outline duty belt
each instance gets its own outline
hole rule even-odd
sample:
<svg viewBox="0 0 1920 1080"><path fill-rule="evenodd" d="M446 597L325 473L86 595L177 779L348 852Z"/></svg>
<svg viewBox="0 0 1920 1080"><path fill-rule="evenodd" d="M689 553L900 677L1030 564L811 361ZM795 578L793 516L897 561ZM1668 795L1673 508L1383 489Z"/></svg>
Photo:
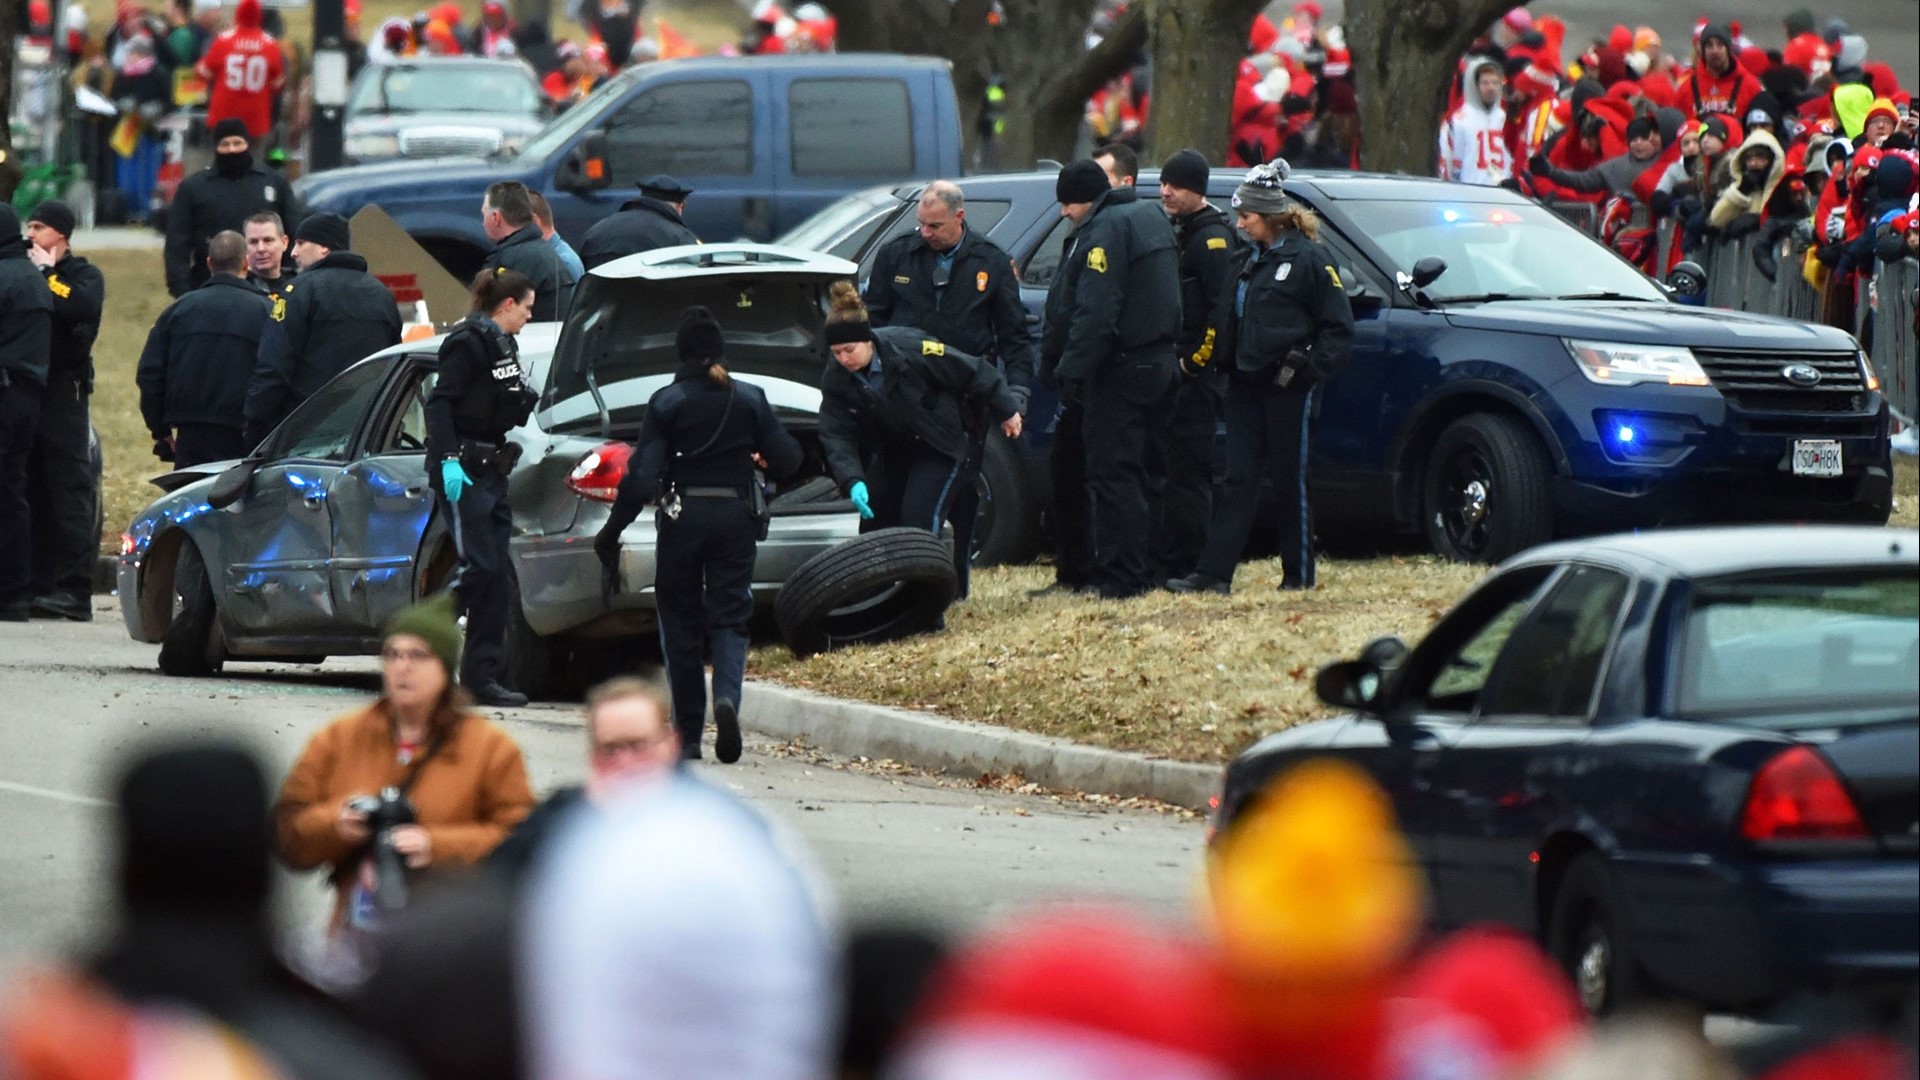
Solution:
<svg viewBox="0 0 1920 1080"><path fill-rule="evenodd" d="M731 498L738 499L747 497L744 489L736 487L708 486L689 486L687 487L676 487L675 491L681 496L687 498Z"/></svg>
<svg viewBox="0 0 1920 1080"><path fill-rule="evenodd" d="M496 469L503 474L509 473L521 456L521 448L512 442L496 443L462 438L459 442L459 456L462 463L471 467Z"/></svg>

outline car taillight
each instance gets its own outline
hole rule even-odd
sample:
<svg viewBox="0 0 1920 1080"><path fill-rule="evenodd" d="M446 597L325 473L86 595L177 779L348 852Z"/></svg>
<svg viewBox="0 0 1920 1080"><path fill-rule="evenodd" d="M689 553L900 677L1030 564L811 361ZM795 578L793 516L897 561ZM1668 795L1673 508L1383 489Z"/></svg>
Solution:
<svg viewBox="0 0 1920 1080"><path fill-rule="evenodd" d="M1802 745L1784 751L1763 765L1755 775L1742 816L1741 833L1749 842L1865 839L1870 836L1865 822L1832 767L1813 748Z"/></svg>
<svg viewBox="0 0 1920 1080"><path fill-rule="evenodd" d="M617 498L619 484L625 475L628 461L633 449L631 443L613 442L600 446L583 457L569 474L566 482L569 489L586 498L604 502L612 502Z"/></svg>

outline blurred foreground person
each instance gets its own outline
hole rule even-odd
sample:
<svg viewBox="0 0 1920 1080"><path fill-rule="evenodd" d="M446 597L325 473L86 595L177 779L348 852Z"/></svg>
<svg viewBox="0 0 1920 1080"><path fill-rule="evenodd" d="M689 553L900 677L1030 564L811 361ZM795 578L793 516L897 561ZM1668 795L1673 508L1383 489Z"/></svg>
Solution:
<svg viewBox="0 0 1920 1080"><path fill-rule="evenodd" d="M384 1080L415 1075L353 1029L326 999L279 963L271 946L268 914L270 838L265 777L251 755L234 747L211 745L161 750L133 764L118 788L120 916L106 945L79 970L34 975L0 1022L0 1075L15 1080L106 1078L349 1080Z"/></svg>
<svg viewBox="0 0 1920 1080"><path fill-rule="evenodd" d="M1642 1077L1663 1080L1740 1080L1741 1074L1702 1036L1698 1021L1684 1025L1677 1020L1641 1019L1613 1021L1597 1029L1591 1037L1564 1049L1529 1080L1617 1080Z"/></svg>
<svg viewBox="0 0 1920 1080"><path fill-rule="evenodd" d="M550 854L555 839L580 808L602 808L632 784L669 775L682 757L681 737L671 722L669 696L657 682L631 676L614 678L592 689L587 696L585 728L588 746L588 776L584 785L570 785L556 790L524 819L487 859L487 867L518 880Z"/></svg>
<svg viewBox="0 0 1920 1080"><path fill-rule="evenodd" d="M1391 1080L1456 1080L1467 1075L1482 1080L1521 1080L1583 1034L1586 1018L1574 987L1546 953L1532 941L1506 928L1468 928L1442 939L1413 963L1390 1005L1392 1024L1390 1038Z"/></svg>
<svg viewBox="0 0 1920 1080"><path fill-rule="evenodd" d="M334 721L312 738L288 775L274 809L279 855L295 871L325 866L336 897L329 930L371 931L405 899L395 894L392 874L379 872L388 854L412 873L476 864L527 814L533 802L520 749L509 736L469 708L467 695L452 683L461 643L450 594L440 593L403 611L389 623L381 655L383 694L372 706Z"/></svg>
<svg viewBox="0 0 1920 1080"><path fill-rule="evenodd" d="M845 944L841 956L843 1017L839 1042L839 1080L876 1080L897 1049L935 974L948 955L948 944L939 934L910 926L880 925L854 931Z"/></svg>
<svg viewBox="0 0 1920 1080"><path fill-rule="evenodd" d="M677 774L662 784L636 786L598 816L582 816L533 883L520 949L531 1076L545 1080L823 1080L830 1075L836 991L821 920L801 871L765 823L734 798Z"/></svg>

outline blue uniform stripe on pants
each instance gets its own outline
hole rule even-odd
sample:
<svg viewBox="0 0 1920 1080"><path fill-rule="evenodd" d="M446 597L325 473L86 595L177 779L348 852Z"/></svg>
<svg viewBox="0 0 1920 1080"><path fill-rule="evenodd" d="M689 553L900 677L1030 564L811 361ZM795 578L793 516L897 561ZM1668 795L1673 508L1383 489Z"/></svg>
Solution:
<svg viewBox="0 0 1920 1080"><path fill-rule="evenodd" d="M948 475L935 502L933 516L930 531L938 537L945 516L948 499L956 479L961 473L963 466L962 461L956 461Z"/></svg>
<svg viewBox="0 0 1920 1080"><path fill-rule="evenodd" d="M1308 461L1310 446L1310 427L1313 410L1313 399L1318 386L1308 388L1301 416L1297 484L1299 494L1300 532L1299 564L1301 568L1302 586L1315 585L1312 553L1313 544L1309 501L1307 489Z"/></svg>

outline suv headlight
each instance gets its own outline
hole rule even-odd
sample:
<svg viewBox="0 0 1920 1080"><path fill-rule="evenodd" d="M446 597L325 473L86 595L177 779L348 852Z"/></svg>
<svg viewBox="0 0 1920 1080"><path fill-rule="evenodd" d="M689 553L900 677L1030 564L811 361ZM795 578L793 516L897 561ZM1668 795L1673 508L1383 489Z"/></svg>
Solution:
<svg viewBox="0 0 1920 1080"><path fill-rule="evenodd" d="M1592 382L1603 385L1628 386L1646 383L1661 383L1677 386L1710 386L1709 378L1689 349L1682 347L1582 341L1567 339L1565 343L1582 373Z"/></svg>
<svg viewBox="0 0 1920 1080"><path fill-rule="evenodd" d="M367 134L353 136L345 140L344 149L347 156L359 159L381 158L399 156L400 150L399 139L394 135Z"/></svg>
<svg viewBox="0 0 1920 1080"><path fill-rule="evenodd" d="M1858 356L1865 387L1870 391L1878 391L1881 385L1869 356L1862 350L1858 350Z"/></svg>

